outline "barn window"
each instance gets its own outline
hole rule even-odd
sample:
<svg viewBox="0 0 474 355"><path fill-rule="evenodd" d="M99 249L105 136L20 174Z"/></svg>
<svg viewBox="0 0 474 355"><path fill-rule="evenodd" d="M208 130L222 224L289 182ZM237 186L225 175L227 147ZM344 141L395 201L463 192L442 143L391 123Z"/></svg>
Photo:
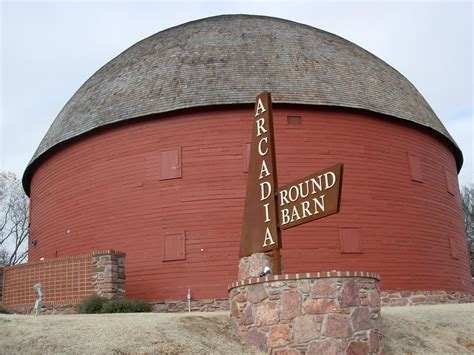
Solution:
<svg viewBox="0 0 474 355"><path fill-rule="evenodd" d="M450 247L451 257L455 259L459 259L458 252L458 247L456 239L452 237L450 237L449 240Z"/></svg>
<svg viewBox="0 0 474 355"><path fill-rule="evenodd" d="M169 179L180 178L182 177L181 160L181 147L176 149L168 150L161 152L161 180L165 180Z"/></svg>
<svg viewBox="0 0 474 355"><path fill-rule="evenodd" d="M423 180L424 182L422 169L421 158L420 157L409 154L408 155L408 160L411 179L412 181L421 182L422 184Z"/></svg>
<svg viewBox="0 0 474 355"><path fill-rule="evenodd" d="M168 234L163 236L163 254L162 261L167 261L186 260L186 245L185 247L186 241L185 232L180 233Z"/></svg>
<svg viewBox="0 0 474 355"><path fill-rule="evenodd" d="M250 160L250 143L244 143L243 150L243 158L244 156L243 163L243 172L248 172Z"/></svg>
<svg viewBox="0 0 474 355"><path fill-rule="evenodd" d="M341 253L362 253L362 243L360 230L357 228L339 228L340 243Z"/></svg>
<svg viewBox="0 0 474 355"><path fill-rule="evenodd" d="M447 170L445 170L446 182L447 190L450 194L454 196L458 190L457 178L456 177L451 171Z"/></svg>
<svg viewBox="0 0 474 355"><path fill-rule="evenodd" d="M287 116L287 124L290 125L301 125L301 116Z"/></svg>

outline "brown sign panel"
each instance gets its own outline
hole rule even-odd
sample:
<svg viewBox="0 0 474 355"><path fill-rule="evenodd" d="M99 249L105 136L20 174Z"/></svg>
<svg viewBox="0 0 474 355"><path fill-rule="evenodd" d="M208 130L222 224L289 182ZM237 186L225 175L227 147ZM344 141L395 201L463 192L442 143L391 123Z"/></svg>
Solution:
<svg viewBox="0 0 474 355"><path fill-rule="evenodd" d="M286 229L311 221L325 217L339 212L340 199L342 182L343 164L338 164L321 171L283 186L278 189L278 204L280 227L282 229Z"/></svg>
<svg viewBox="0 0 474 355"><path fill-rule="evenodd" d="M253 120L252 135L250 149L250 162L248 171L247 188L240 247L240 257L250 256L255 253L281 248L281 239L278 227L278 213L276 197L277 181L274 142L271 97L270 93L265 92L257 96Z"/></svg>

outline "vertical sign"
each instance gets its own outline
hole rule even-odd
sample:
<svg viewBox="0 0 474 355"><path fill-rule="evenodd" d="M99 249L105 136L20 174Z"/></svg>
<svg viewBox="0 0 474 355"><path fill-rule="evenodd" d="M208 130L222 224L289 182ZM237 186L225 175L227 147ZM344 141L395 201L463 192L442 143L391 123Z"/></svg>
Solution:
<svg viewBox="0 0 474 355"><path fill-rule="evenodd" d="M242 231L240 247L240 257L250 256L254 253L263 252L281 248L281 242L280 231L278 227L278 219L276 195L277 183L272 114L271 94L266 92L257 96L253 120L247 187Z"/></svg>

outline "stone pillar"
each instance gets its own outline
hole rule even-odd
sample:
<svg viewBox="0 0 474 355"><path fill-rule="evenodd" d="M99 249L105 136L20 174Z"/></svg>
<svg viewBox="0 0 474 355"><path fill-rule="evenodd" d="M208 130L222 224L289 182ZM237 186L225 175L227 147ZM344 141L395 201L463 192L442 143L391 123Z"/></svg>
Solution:
<svg viewBox="0 0 474 355"><path fill-rule="evenodd" d="M325 272L321 273L287 274L267 276L263 278L252 278L234 283L229 286L232 330L240 337L243 342L257 347L261 350L277 354L334 354L338 353L361 354L383 354L382 331L382 323L380 314L379 279L378 275L362 272Z"/></svg>
<svg viewBox="0 0 474 355"><path fill-rule="evenodd" d="M105 252L97 252L92 255L92 287L94 292L99 296L109 299L119 299L125 297L125 268L124 263L126 254L113 251L107 251Z"/></svg>
<svg viewBox="0 0 474 355"><path fill-rule="evenodd" d="M259 277L266 265L271 268L273 267L273 258L270 254L264 253L255 253L248 257L244 257L240 259L238 273L238 280L248 279L254 277Z"/></svg>

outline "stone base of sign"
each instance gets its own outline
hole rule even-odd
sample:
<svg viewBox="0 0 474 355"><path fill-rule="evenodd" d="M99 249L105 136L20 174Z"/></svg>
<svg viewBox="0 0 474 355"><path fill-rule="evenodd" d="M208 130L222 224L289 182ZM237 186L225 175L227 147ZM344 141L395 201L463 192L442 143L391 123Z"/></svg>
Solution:
<svg viewBox="0 0 474 355"><path fill-rule="evenodd" d="M423 305L432 304L455 303L469 303L474 302L474 294L470 294L456 291L446 291L436 290L434 291L403 291L381 292L381 302L382 306L400 306Z"/></svg>
<svg viewBox="0 0 474 355"><path fill-rule="evenodd" d="M259 277L266 265L271 268L273 267L273 256L269 253L255 253L248 257L244 257L240 259L238 271L238 280L242 280L254 277Z"/></svg>
<svg viewBox="0 0 474 355"><path fill-rule="evenodd" d="M202 300L191 300L191 312L205 312L228 311L229 309L229 299L204 299ZM153 312L165 313L169 313L188 312L188 305L187 301L183 300L179 300L175 301L167 301L153 302Z"/></svg>
<svg viewBox="0 0 474 355"><path fill-rule="evenodd" d="M382 323L380 312L379 279L378 275L364 272L321 272L319 273L289 274L277 275L238 281L229 286L232 329L244 343L255 346L261 350L277 354L333 354L343 352L351 354L383 354Z"/></svg>

